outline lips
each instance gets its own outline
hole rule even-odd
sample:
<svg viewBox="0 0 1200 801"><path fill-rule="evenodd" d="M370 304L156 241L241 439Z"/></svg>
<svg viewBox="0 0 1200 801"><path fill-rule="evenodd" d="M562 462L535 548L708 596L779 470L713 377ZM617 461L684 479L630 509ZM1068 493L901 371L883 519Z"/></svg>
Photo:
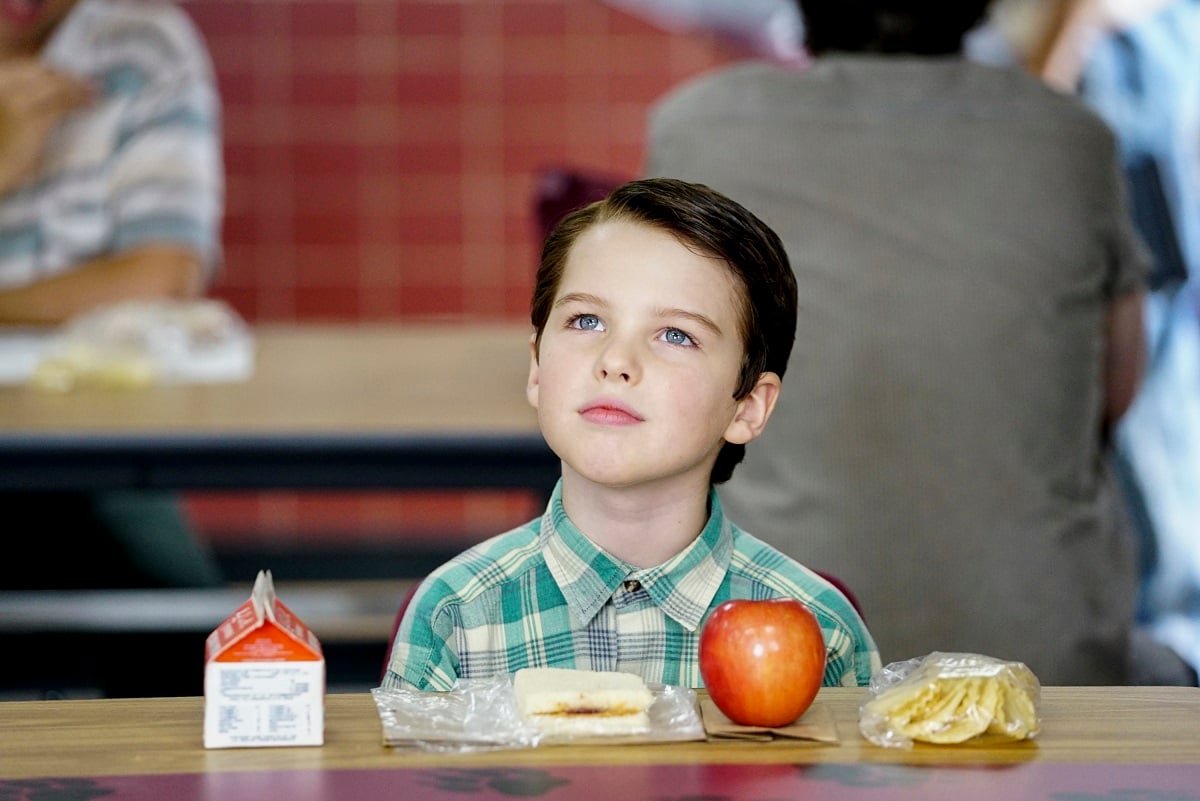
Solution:
<svg viewBox="0 0 1200 801"><path fill-rule="evenodd" d="M580 409L579 413L586 421L602 425L630 425L642 422L643 418L629 406L613 399L601 399L589 403Z"/></svg>

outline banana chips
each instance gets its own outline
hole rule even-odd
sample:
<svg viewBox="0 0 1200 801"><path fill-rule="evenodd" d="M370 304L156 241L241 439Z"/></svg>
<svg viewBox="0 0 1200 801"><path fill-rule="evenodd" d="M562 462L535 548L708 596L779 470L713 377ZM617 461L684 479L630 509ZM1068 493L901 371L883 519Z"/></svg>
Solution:
<svg viewBox="0 0 1200 801"><path fill-rule="evenodd" d="M978 654L933 652L927 656L888 665L872 679L868 698L860 707L860 729L864 737L878 745L889 747L910 747L914 741L941 744L961 743L984 734L1015 740L1034 738L1040 729L1038 710L1040 685L1036 677L1023 663L1004 661Z"/></svg>

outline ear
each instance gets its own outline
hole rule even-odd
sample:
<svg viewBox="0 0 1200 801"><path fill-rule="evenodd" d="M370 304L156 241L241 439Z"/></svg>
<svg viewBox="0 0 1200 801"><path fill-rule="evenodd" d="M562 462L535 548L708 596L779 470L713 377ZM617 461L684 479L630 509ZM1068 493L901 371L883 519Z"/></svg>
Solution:
<svg viewBox="0 0 1200 801"><path fill-rule="evenodd" d="M539 401L539 390L540 374L537 349L537 335L536 332L530 337L530 367L526 390L527 395L527 399L533 408L537 409Z"/></svg>
<svg viewBox="0 0 1200 801"><path fill-rule="evenodd" d="M724 434L724 439L733 444L745 444L755 439L762 433L773 410L781 390L781 378L773 372L764 372L759 377L755 385L749 394L738 402L735 414Z"/></svg>

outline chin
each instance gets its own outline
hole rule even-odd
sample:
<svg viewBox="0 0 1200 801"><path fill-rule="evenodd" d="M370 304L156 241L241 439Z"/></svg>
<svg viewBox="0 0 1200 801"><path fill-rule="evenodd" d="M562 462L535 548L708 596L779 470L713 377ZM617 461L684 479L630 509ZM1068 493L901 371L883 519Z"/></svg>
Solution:
<svg viewBox="0 0 1200 801"><path fill-rule="evenodd" d="M589 469L585 467L576 470L577 475L591 484L613 489L621 489L645 483L644 477L632 475L627 470L607 469Z"/></svg>
<svg viewBox="0 0 1200 801"><path fill-rule="evenodd" d="M641 471L632 470L626 462L617 464L610 461L599 461L595 459L573 459L569 457L563 459L564 467L580 479L594 485L612 488L620 488L642 483L648 479Z"/></svg>

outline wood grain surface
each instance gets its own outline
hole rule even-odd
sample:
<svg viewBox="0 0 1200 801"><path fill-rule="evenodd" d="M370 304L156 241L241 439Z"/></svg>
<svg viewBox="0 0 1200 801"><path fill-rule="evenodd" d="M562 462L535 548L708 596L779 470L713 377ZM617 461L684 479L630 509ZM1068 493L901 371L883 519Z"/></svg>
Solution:
<svg viewBox="0 0 1200 801"><path fill-rule="evenodd" d="M256 435L336 432L341 434L445 431L504 434L536 433L536 418L524 395L530 359L530 327L516 323L444 323L397 325L265 325L254 328L256 354L254 375L248 382L210 385L164 386L127 390L88 388L60 394L20 385L0 387L0 434L61 432L74 434L248 432Z"/></svg>
<svg viewBox="0 0 1200 801"><path fill-rule="evenodd" d="M452 754L399 750L382 746L382 727L370 694L335 694L327 697L325 746L313 747L206 750L202 747L202 697L0 702L0 779L213 772L493 766L876 763L941 765L1008 764L1031 762L1200 764L1200 689L1172 687L1043 687L1041 735L1034 741L985 745L917 746L911 750L880 748L862 739L857 730L858 707L865 690L850 688L823 688L815 703L829 707L838 725L838 744L804 742L736 743L693 742L627 746L547 746L531 749Z"/></svg>

